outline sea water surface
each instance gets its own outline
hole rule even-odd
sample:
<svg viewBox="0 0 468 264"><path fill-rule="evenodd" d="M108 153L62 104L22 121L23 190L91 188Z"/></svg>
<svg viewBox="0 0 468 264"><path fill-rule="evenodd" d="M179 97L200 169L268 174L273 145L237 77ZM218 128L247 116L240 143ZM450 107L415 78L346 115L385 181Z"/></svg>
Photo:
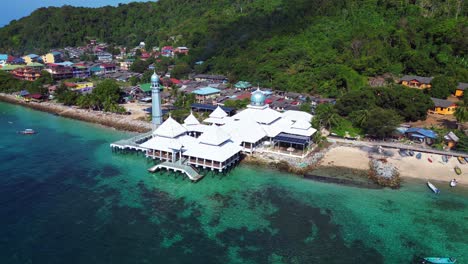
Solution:
<svg viewBox="0 0 468 264"><path fill-rule="evenodd" d="M130 134L27 109L0 102L0 263L285 263L411 263L417 256L456 256L460 263L468 263L468 189L440 186L443 192L437 196L431 193L423 182L405 182L400 190L358 188L317 182L274 171L241 165L226 175L209 174L199 183L193 184L183 177L172 174L150 174L146 171L152 164L142 156L112 153L108 144ZM32 136L19 135L15 132L31 127L40 133Z"/></svg>

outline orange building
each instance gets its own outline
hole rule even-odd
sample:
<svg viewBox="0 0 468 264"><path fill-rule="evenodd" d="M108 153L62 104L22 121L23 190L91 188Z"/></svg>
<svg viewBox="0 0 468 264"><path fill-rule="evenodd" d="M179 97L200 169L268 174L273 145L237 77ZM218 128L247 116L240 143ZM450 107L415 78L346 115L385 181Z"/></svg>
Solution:
<svg viewBox="0 0 468 264"><path fill-rule="evenodd" d="M424 77L418 76L404 75L399 81L399 83L405 86L413 88L422 89L427 89L432 87L431 83L433 78L434 77Z"/></svg>
<svg viewBox="0 0 468 264"><path fill-rule="evenodd" d="M467 89L468 87L468 83L458 83L455 93L455 96L460 97L462 97L464 94L465 89Z"/></svg>
<svg viewBox="0 0 468 264"><path fill-rule="evenodd" d="M37 69L35 69L31 67L26 67L22 68L18 68L14 70L11 72L15 78L23 80L32 81L34 81L38 79L41 75L41 71Z"/></svg>
<svg viewBox="0 0 468 264"><path fill-rule="evenodd" d="M435 106L432 112L443 115L453 115L455 111L457 106L454 102L447 100L435 98L431 98L434 103Z"/></svg>

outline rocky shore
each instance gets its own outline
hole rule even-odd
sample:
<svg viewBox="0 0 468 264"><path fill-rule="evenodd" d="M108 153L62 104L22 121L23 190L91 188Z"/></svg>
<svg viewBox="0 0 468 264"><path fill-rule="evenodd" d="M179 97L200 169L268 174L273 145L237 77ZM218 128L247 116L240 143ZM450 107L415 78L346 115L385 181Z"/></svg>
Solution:
<svg viewBox="0 0 468 264"><path fill-rule="evenodd" d="M377 183L382 186L394 188L399 188L401 183L400 176L398 169L392 164L388 163L386 159L371 159L369 163L370 167L369 174L369 178Z"/></svg>
<svg viewBox="0 0 468 264"><path fill-rule="evenodd" d="M74 107L66 106L58 103L50 102L27 102L12 95L8 94L0 93L0 101L19 105L33 109L45 112L56 114L60 116L93 123L115 128L115 129L136 132L147 132L151 130L151 124L148 122L133 119L131 115L124 115L99 111L94 111L81 109Z"/></svg>

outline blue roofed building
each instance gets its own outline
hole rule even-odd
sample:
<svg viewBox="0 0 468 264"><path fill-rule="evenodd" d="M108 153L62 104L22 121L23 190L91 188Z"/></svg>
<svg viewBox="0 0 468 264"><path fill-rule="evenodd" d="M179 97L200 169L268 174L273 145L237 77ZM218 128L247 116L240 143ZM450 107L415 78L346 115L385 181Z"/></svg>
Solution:
<svg viewBox="0 0 468 264"><path fill-rule="evenodd" d="M0 54L0 65L5 65L7 63L8 59L8 55L6 54Z"/></svg>
<svg viewBox="0 0 468 264"><path fill-rule="evenodd" d="M38 61L40 58L40 56L35 54L29 54L27 55L22 57L25 63L28 64L34 62L38 62Z"/></svg>
<svg viewBox="0 0 468 264"><path fill-rule="evenodd" d="M212 87L207 87L200 88L198 89L193 91L192 93L196 95L196 100L200 103L204 103L210 101L210 99L213 99L220 95L220 90Z"/></svg>
<svg viewBox="0 0 468 264"><path fill-rule="evenodd" d="M422 143L425 143L429 145L433 144L438 136L437 135L434 131L427 129L422 128L418 128L414 127L416 128L410 128L405 131L405 133L406 137L414 141Z"/></svg>

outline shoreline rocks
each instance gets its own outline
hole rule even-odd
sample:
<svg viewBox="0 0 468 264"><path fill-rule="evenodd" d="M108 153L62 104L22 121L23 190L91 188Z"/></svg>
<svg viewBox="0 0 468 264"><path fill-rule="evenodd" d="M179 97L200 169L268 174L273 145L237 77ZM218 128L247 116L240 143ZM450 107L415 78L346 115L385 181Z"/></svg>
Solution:
<svg viewBox="0 0 468 264"><path fill-rule="evenodd" d="M36 110L49 113L56 114L60 116L102 125L120 130L143 133L151 130L152 128L150 123L139 120L134 120L128 116L112 113L97 111L86 110L68 106L65 106L57 103L49 102L43 102L39 103L35 102L26 102L19 99L12 95L0 93L0 101L23 106Z"/></svg>
<svg viewBox="0 0 468 264"><path fill-rule="evenodd" d="M393 164L388 163L386 159L371 159L369 163L370 167L369 174L369 178L371 179L380 185L385 187L389 187L394 189L399 188L401 183L400 174L397 168Z"/></svg>

